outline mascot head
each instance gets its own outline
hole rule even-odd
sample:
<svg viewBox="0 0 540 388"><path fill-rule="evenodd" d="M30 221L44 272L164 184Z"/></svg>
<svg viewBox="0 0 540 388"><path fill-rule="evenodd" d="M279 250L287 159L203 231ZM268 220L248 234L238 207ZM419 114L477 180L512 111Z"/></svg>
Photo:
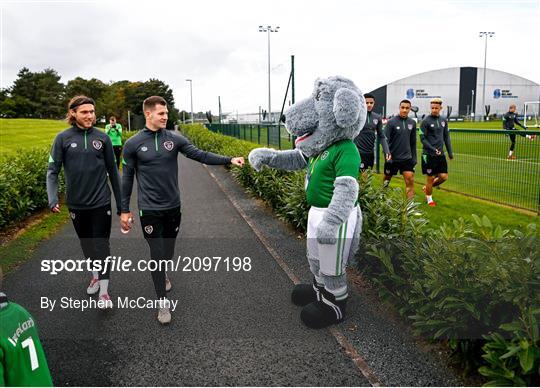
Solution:
<svg viewBox="0 0 540 388"><path fill-rule="evenodd" d="M295 145L305 155L309 157L319 154L335 142L345 139L354 139L362 128L365 122L367 111L365 101L362 93L351 80L338 76L322 79L317 79L311 96L291 106L284 115L285 125L288 132L297 137Z"/></svg>

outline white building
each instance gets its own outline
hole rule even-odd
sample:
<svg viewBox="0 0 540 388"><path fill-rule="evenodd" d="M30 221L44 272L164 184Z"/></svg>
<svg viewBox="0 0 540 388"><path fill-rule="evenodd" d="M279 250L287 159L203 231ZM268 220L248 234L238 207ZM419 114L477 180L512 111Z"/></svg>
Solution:
<svg viewBox="0 0 540 388"><path fill-rule="evenodd" d="M483 77L484 68L468 67L455 67L421 73L404 78L378 88L370 93L375 94L376 104L374 110L387 116L398 114L399 102L404 99L409 99L413 106L419 107L418 117L429 114L429 102L431 98L440 97L443 101L445 115L448 105L452 109L451 116L470 116L472 111L477 118L486 112L482 109ZM530 80L505 72L491 69L486 70L485 104L490 106L489 114L501 115L508 111L508 107L512 103L516 104L519 113L523 113L524 103L528 101L538 101L540 97L540 85ZM538 113L538 107L528 107Z"/></svg>

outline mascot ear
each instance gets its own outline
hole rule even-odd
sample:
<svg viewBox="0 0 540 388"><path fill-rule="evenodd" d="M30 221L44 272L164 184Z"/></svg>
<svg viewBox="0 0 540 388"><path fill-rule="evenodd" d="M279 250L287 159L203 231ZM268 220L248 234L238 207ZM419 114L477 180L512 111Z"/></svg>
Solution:
<svg viewBox="0 0 540 388"><path fill-rule="evenodd" d="M333 103L333 112L338 126L345 128L352 126L358 119L360 114L362 101L358 94L349 89L341 88L335 92Z"/></svg>

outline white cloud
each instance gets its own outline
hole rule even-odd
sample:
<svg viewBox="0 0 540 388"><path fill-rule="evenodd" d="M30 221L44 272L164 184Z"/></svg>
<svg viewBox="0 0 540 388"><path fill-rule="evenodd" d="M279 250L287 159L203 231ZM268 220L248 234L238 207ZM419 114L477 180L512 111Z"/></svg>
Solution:
<svg viewBox="0 0 540 388"><path fill-rule="evenodd" d="M349 0L329 1L287 0L269 1L237 0L222 2L203 0L196 2L155 0L151 1L90 1L57 2L48 1L2 1L2 87L10 86L23 65L36 72L50 66L59 72L64 82L77 76L98 78L104 81L162 79L173 88L179 109L189 109L189 85L184 79L193 78L194 110L217 110L217 95L221 96L225 111L256 112L259 106L267 108L267 36L257 31L259 25L280 25L280 32L271 34L272 76L272 110L281 108L287 82L291 54L295 54L297 99L308 95L316 77L339 74L351 77L364 92L415 73L453 66L483 66L483 40L477 36L480 30L495 30L497 35L489 40L488 67L510 72L540 83L536 45L539 35L540 6L537 1L413 1L384 0L369 2Z"/></svg>

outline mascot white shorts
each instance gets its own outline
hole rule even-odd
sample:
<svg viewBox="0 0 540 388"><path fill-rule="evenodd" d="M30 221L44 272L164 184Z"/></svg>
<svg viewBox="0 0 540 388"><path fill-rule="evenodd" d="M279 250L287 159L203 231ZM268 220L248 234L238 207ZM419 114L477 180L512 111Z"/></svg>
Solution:
<svg viewBox="0 0 540 388"><path fill-rule="evenodd" d="M358 217L358 206L356 206L349 215L347 220L338 229L336 236L337 240L336 244L321 244L317 242L317 229L320 222L322 221L326 208L311 207L308 214L307 245L308 256L314 259L318 259L321 273L328 276L339 276L343 274L347 265L351 246Z"/></svg>

